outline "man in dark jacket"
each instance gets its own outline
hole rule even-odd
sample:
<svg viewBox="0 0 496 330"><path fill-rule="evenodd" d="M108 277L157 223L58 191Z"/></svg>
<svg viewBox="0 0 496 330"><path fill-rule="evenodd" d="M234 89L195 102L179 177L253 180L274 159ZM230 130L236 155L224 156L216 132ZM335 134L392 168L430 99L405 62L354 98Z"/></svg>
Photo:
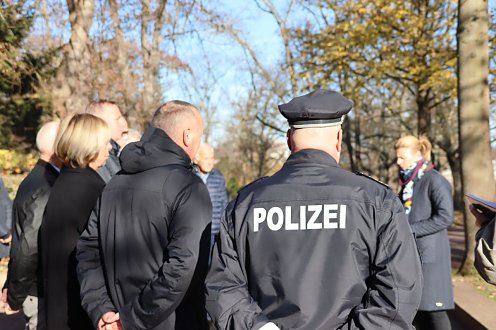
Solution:
<svg viewBox="0 0 496 330"><path fill-rule="evenodd" d="M219 329L278 329L307 330L342 329L410 329L421 298L421 267L413 236L398 197L385 186L363 176L351 173L338 167L342 137L342 117L352 109L352 103L337 92L318 90L279 106L279 111L289 120L288 145L292 153L281 170L272 176L258 180L242 189L235 200L228 205L221 223L219 245L215 246L210 270L207 279L207 310Z"/></svg>
<svg viewBox="0 0 496 330"><path fill-rule="evenodd" d="M120 325L125 329L206 329L207 323L204 303L204 280L207 269L210 234L211 205L207 189L200 179L192 171L191 160L199 147L203 126L199 111L188 102L172 101L163 105L155 112L151 127L147 128L140 141L126 146L120 157L122 169L106 186L98 204L89 220L88 227L81 237L77 247L78 275L80 281L82 304L96 327Z"/></svg>
<svg viewBox="0 0 496 330"><path fill-rule="evenodd" d="M106 163L98 172L105 182L108 182L121 168L119 160L120 147L117 141L121 140L128 131L128 125L126 120L123 116L120 109L116 103L106 100L92 101L87 107L86 112L94 115L104 120L108 125L111 131L111 142L112 148L109 153L109 157Z"/></svg>
<svg viewBox="0 0 496 330"><path fill-rule="evenodd" d="M212 213L211 248L220 230L220 220L223 212L228 202L228 196L226 188L224 176L220 171L214 168L214 149L209 145L205 143L202 143L195 157L195 166L194 171L202 180L206 185L209 192L212 205Z"/></svg>
<svg viewBox="0 0 496 330"><path fill-rule="evenodd" d="M16 311L22 309L27 319L26 329L45 329L42 282L40 276L41 268L38 263L38 233L51 189L58 175L58 169L61 163L53 155L53 149L59 122L50 122L41 127L36 138L36 144L41 156L34 168L20 184L13 205L13 238L11 250L11 257L9 262L7 278L3 291L4 295L3 299L7 306L6 311Z"/></svg>

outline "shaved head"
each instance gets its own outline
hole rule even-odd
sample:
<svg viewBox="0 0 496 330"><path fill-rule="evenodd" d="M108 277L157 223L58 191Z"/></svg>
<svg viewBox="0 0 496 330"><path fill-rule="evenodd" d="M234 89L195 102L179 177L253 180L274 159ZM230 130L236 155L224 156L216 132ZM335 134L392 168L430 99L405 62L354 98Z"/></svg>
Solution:
<svg viewBox="0 0 496 330"><path fill-rule="evenodd" d="M59 125L59 121L51 121L44 124L40 129L37 134L36 139L36 146L40 153L40 158L48 162L54 153L54 144L58 129Z"/></svg>
<svg viewBox="0 0 496 330"><path fill-rule="evenodd" d="M298 129L292 128L288 130L287 135L288 145L293 154L294 153L304 149L316 149L321 150L331 155L339 163L341 149L342 135L342 131L341 126L331 126L333 127L309 128L302 128Z"/></svg>
<svg viewBox="0 0 496 330"><path fill-rule="evenodd" d="M191 104L183 101L175 100L166 103L159 107L155 112L152 121L152 126L160 128L166 132L171 138L179 133L185 124L189 121L195 120L198 112L197 108Z"/></svg>
<svg viewBox="0 0 496 330"><path fill-rule="evenodd" d="M182 101L175 100L166 103L159 107L155 112L151 122L152 126L162 129L168 136L186 152L191 159L193 159L199 147L203 130L203 122L199 110L190 103Z"/></svg>

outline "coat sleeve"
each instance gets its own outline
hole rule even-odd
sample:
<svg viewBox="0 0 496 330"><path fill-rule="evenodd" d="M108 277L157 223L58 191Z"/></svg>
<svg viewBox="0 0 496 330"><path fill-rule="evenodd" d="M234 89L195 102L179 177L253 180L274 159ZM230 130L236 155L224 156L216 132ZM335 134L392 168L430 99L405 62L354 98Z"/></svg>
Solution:
<svg viewBox="0 0 496 330"><path fill-rule="evenodd" d="M431 202L431 207L432 211L430 217L410 224L412 229L412 230L416 237L420 237L433 234L449 227L453 223L454 217L453 201L451 187L446 180L436 180L430 184L429 193L429 198ZM415 196L413 202L415 204Z"/></svg>
<svg viewBox="0 0 496 330"><path fill-rule="evenodd" d="M251 296L248 290L246 274L242 265L244 261L240 259L235 242L232 214L235 201L229 204L224 213L221 222L220 233L214 248L211 266L206 281L206 307L208 312L218 329L222 330L235 329L258 329L265 325L268 321L267 317L263 314L260 308Z"/></svg>
<svg viewBox="0 0 496 330"><path fill-rule="evenodd" d="M203 253L205 260L199 258L200 253L209 249L211 214L211 203L207 188L196 176L194 181L181 189L176 201L172 219L169 225L169 242L164 253L168 257L158 271L135 298L119 310L121 322L124 329L152 329L169 317L176 309L181 302L189 287L198 263L208 264L208 253Z"/></svg>
<svg viewBox="0 0 496 330"><path fill-rule="evenodd" d="M495 231L496 221L496 217L479 229L476 235L475 260L474 265L481 276L489 283L496 285L496 250L495 246L496 242Z"/></svg>
<svg viewBox="0 0 496 330"><path fill-rule="evenodd" d="M387 220L385 227L378 237L377 248L371 268L371 275L366 282L368 287L360 305L356 306L350 316L348 329L412 329L412 323L420 303L422 291L422 276L421 265L414 238L404 214L402 206L399 200L395 199L393 210L385 211L382 218Z"/></svg>
<svg viewBox="0 0 496 330"><path fill-rule="evenodd" d="M16 218L16 223L22 220L17 217L23 217L22 224L16 225L17 230L13 244L10 263L9 263L7 287L8 289L8 302L11 307L16 310L21 309L24 301L27 296L29 291L38 275L38 234L49 195L49 189L38 189L30 198L27 202L22 205L16 205L13 213Z"/></svg>
<svg viewBox="0 0 496 330"><path fill-rule="evenodd" d="M0 197L1 205L0 226L0 238L4 238L8 237L11 233L12 223L12 202L10 198L2 180L0 178Z"/></svg>
<svg viewBox="0 0 496 330"><path fill-rule="evenodd" d="M117 310L111 300L106 286L103 268L103 262L100 255L99 236L99 221L98 216L100 199L90 215L86 228L83 232L77 244L77 273L80 285L81 304L95 326L96 327L101 317L107 312Z"/></svg>

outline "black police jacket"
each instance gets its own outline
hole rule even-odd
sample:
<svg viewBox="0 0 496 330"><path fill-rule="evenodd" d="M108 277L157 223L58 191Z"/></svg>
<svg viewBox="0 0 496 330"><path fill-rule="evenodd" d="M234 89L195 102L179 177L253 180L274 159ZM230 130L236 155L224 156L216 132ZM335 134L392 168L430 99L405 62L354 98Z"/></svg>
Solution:
<svg viewBox="0 0 496 330"><path fill-rule="evenodd" d="M270 320L282 329L326 330L331 329L410 329L421 298L422 278L421 266L413 236L406 219L401 203L395 194L381 184L341 169L330 155L322 151L307 149L291 155L281 170L269 178L262 179L244 188L226 209L207 280L207 310L219 329L258 329Z"/></svg>
<svg viewBox="0 0 496 330"><path fill-rule="evenodd" d="M90 217L87 229L82 234L77 246L78 274L81 286L82 305L96 326L103 314L110 311L118 311L124 329L204 329L208 328L205 309L204 280L207 272L210 234L211 205L208 190L199 177L191 171L191 162L187 154L160 129L148 128L139 142L130 144L124 148L120 157L122 170L112 178L103 191L98 205Z"/></svg>

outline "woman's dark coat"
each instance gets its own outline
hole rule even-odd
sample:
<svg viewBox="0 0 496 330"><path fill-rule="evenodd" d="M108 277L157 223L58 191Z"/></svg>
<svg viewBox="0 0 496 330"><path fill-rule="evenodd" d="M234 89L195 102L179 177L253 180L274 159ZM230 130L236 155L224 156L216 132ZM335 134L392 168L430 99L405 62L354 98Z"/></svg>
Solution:
<svg viewBox="0 0 496 330"><path fill-rule="evenodd" d="M454 308L453 291L451 277L451 259L447 228L453 223L453 207L452 190L448 181L436 170L430 170L414 185L412 210L408 217L412 230L416 237L419 251L421 257L424 282L421 304L418 310L425 311L448 310Z"/></svg>
<svg viewBox="0 0 496 330"><path fill-rule="evenodd" d="M90 168L63 168L52 189L47 205L41 229L41 249L46 310L46 321L47 329L53 330L70 329L93 329L92 324L81 306L78 281L76 271L75 247L80 235L85 228L90 214L105 184L99 174Z"/></svg>

